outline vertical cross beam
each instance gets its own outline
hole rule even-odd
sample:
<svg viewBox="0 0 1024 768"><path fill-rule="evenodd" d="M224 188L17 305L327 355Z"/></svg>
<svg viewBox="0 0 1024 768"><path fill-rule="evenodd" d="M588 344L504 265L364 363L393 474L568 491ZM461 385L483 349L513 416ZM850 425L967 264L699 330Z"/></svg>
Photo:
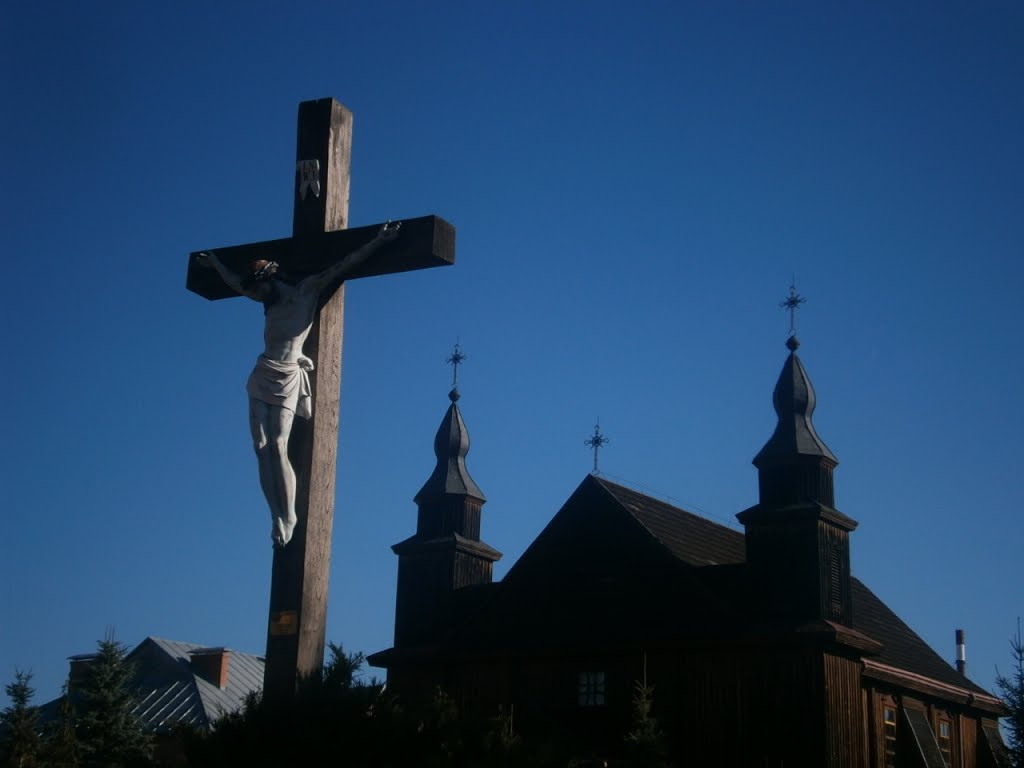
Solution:
<svg viewBox="0 0 1024 768"><path fill-rule="evenodd" d="M339 416L344 295L344 285L324 300L304 346L304 353L314 361L311 383L314 406L311 420L295 419L289 447L290 460L297 473L297 524L291 543L274 551L267 637L264 696L269 705L290 702L300 678L321 673L324 654L328 586L335 491L337 441ZM293 231L293 239L300 250L303 239L348 227L352 114L332 98L299 104ZM319 192L302 182L304 161L319 162Z"/></svg>

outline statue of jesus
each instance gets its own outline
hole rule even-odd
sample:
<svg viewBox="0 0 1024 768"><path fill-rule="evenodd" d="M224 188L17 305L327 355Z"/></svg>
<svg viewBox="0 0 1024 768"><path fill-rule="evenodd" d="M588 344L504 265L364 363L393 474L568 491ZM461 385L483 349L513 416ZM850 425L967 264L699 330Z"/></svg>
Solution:
<svg viewBox="0 0 1024 768"><path fill-rule="evenodd" d="M260 482L272 515L272 539L275 547L283 547L290 541L296 524L296 476L288 455L288 443L294 417L311 418L312 404L308 372L313 370L313 361L302 353L302 348L311 328L323 292L362 263L382 244L396 239L401 224L389 222L380 229L374 239L321 272L295 282L287 280L275 262L261 260L250 263L251 274L242 277L223 264L213 251L202 252L197 258L200 265L215 268L225 283L240 294L263 304L265 313L264 348L247 383L250 428L258 462Z"/></svg>

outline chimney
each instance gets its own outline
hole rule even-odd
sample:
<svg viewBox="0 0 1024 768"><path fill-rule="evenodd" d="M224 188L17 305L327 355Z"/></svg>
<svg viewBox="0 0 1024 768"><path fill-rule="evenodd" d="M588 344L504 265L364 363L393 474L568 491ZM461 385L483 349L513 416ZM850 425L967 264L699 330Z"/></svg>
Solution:
<svg viewBox="0 0 1024 768"><path fill-rule="evenodd" d="M223 690L227 686L229 673L229 659L230 651L222 647L202 648L189 652L191 667L194 673L208 682Z"/></svg>
<svg viewBox="0 0 1024 768"><path fill-rule="evenodd" d="M959 628L955 630L956 654L956 668L958 673L962 675L966 675L966 666L965 639L966 634L964 629Z"/></svg>
<svg viewBox="0 0 1024 768"><path fill-rule="evenodd" d="M89 670L97 655L92 653L72 656L68 658L69 664L68 691L77 690L85 681L88 675Z"/></svg>

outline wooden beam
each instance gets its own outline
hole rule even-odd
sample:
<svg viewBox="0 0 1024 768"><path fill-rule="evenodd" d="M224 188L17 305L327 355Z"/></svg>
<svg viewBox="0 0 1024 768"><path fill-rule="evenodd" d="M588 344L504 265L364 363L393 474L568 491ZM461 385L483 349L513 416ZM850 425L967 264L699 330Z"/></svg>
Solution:
<svg viewBox="0 0 1024 768"><path fill-rule="evenodd" d="M375 224L358 228L316 233L298 234L294 237L212 249L224 264L237 273L246 274L250 262L260 259L279 262L283 269L298 277L314 274L370 241L377 233L381 225ZM455 228L437 215L402 220L401 233L397 239L383 246L346 279L382 275L455 264ZM225 284L215 270L198 266L196 259L201 250L190 254L186 283L187 289L211 300L235 297L237 293Z"/></svg>
<svg viewBox="0 0 1024 768"><path fill-rule="evenodd" d="M339 418L344 302L344 284L322 306L303 347L316 366L309 376L314 406L310 420L295 419L289 443L289 456L297 476L296 507L298 522L288 546L274 549L268 622L264 687L264 700L272 706L284 705L293 700L300 679L320 675L323 664L335 492L337 442ZM296 192L293 237L300 238L346 228L353 115L333 99L301 103L298 120L297 161L317 159L323 171L321 195L303 198Z"/></svg>

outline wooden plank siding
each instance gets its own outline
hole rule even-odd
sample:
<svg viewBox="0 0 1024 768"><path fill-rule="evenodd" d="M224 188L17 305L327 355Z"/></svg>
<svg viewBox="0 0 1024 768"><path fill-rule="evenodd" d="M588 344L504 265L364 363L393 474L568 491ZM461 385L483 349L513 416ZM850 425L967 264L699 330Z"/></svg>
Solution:
<svg viewBox="0 0 1024 768"><path fill-rule="evenodd" d="M855 768L865 765L867 754L864 749L864 724L861 702L862 694L861 665L859 659L851 659L825 652L824 657L825 707L825 736L828 765Z"/></svg>
<svg viewBox="0 0 1024 768"><path fill-rule="evenodd" d="M647 683L653 686L653 712L679 765L885 767L883 708L890 705L899 713L908 706L924 711L936 735L943 716L951 721L951 768L988 768L987 753L979 744L981 723L970 707L914 694L897 686L864 680L861 660L812 646L770 645L617 652L555 650L517 655L453 659L445 669L391 669L396 688L427 686L427 680L440 680L461 710L485 717L513 713L516 731L528 739L570 742L596 754L618 754L631 724L636 682L642 679L646 663ZM600 706L579 706L578 681L581 672L603 672L605 703ZM902 762L913 758L904 722L900 717L897 752Z"/></svg>
<svg viewBox="0 0 1024 768"><path fill-rule="evenodd" d="M978 746L977 742L978 736L978 722L972 718L964 716L957 716L957 729L960 737L960 744L959 755L961 759L961 765L964 767L977 765Z"/></svg>
<svg viewBox="0 0 1024 768"><path fill-rule="evenodd" d="M653 712L673 749L686 765L831 765L851 768L865 766L859 668L854 660L826 656L820 650L774 647L707 649L688 653L656 652L646 654L648 684L654 685ZM516 728L524 734L551 736L552 722L559 722L563 735L584 741L594 750L615 750L630 726L636 682L642 678L645 653L624 655L556 655L454 665L447 683L458 693L460 705L484 714L515 710ZM605 674L605 706L582 708L577 700L578 674L589 671Z"/></svg>
<svg viewBox="0 0 1024 768"><path fill-rule="evenodd" d="M943 719L949 719L951 740L949 768L989 768L988 750L979 743L981 729L983 720L965 706L908 693L895 687L864 685L865 714L866 720L864 729L868 746L863 764L878 768L884 767L883 707L887 704L900 711L907 706L925 712L929 724L937 740L940 733L940 724ZM901 736L899 746L901 757L909 745Z"/></svg>

